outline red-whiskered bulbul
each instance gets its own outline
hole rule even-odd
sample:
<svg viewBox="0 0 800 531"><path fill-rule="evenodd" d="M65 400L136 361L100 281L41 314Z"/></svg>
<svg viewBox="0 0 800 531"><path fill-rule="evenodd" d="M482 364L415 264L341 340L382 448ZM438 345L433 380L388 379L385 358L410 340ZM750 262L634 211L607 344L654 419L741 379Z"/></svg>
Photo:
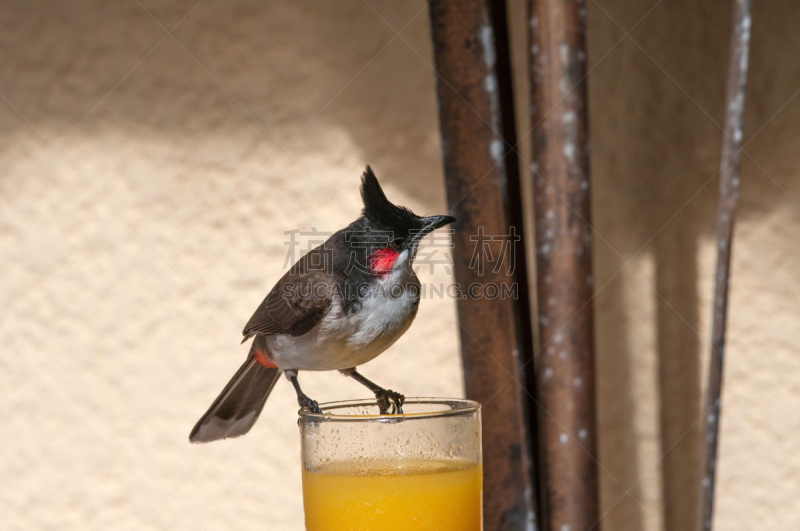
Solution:
<svg viewBox="0 0 800 531"><path fill-rule="evenodd" d="M208 410L196 424L190 434L190 442L205 442L242 435L251 429L281 373L285 374L294 386L300 406L319 413L319 405L302 392L297 377L300 370L316 371L337 370L369 388L376 396L381 413L402 413L403 395L380 387L357 372L356 367L370 361L390 347L409 327L416 314L420 297L420 283L412 267L420 240L430 232L455 221L453 217L444 215L420 217L404 207L395 205L388 200L371 168L367 166L362 176L361 193L364 205L362 216L305 255L280 279L255 312L244 328L244 341L254 338L246 360Z"/></svg>

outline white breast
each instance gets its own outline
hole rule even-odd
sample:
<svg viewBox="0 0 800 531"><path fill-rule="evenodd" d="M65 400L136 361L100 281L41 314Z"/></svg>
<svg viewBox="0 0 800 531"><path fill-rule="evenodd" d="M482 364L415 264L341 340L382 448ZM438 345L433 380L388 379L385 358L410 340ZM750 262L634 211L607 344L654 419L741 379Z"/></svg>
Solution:
<svg viewBox="0 0 800 531"><path fill-rule="evenodd" d="M272 359L282 369L311 370L315 371L344 369L358 366L372 360L392 345L408 328L415 317L419 301L420 283L409 267L409 272L397 271L378 284L360 300L361 307L350 315L346 316L341 299L335 298L330 309L316 327L303 336L278 335L268 337L267 342Z"/></svg>

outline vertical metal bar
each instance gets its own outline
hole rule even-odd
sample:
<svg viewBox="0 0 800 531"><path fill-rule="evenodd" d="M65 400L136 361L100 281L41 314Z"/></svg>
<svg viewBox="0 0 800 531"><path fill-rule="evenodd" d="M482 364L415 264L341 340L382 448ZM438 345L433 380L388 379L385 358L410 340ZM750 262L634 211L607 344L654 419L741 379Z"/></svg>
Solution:
<svg viewBox="0 0 800 531"><path fill-rule="evenodd" d="M748 62L751 21L749 0L733 0L733 27L731 36L726 101L726 110L721 158L719 200L717 226L717 264L716 268L711 350L706 399L706 414L702 481L700 491L698 530L711 531L713 523L714 493L720 418L728 292L733 229L738 200L739 178L741 155L740 143L742 138L742 118Z"/></svg>
<svg viewBox="0 0 800 531"><path fill-rule="evenodd" d="M543 528L554 531L598 529L598 488L596 454L594 364L592 293L592 274L587 113L585 31L586 8L583 0L529 0L531 43L530 49L531 109L533 128L533 161L538 313L541 348L535 370L540 406L540 456Z"/></svg>
<svg viewBox="0 0 800 531"><path fill-rule="evenodd" d="M457 302L461 331L461 344L467 396L483 403L484 465L484 525L487 530L530 530L535 528L533 465L525 404L526 395L520 370L533 351L523 245L518 162L514 151L513 110L508 53L504 1L433 0L430 6L444 166L450 212L459 219L455 226L455 279L463 291ZM509 290L517 296L481 296L481 289ZM506 256L506 263L480 263L484 258Z"/></svg>

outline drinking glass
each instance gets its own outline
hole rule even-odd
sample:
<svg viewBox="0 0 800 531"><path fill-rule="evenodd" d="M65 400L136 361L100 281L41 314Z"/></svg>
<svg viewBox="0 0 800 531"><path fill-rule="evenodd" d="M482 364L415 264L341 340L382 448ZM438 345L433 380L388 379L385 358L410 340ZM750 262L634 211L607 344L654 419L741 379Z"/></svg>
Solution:
<svg viewBox="0 0 800 531"><path fill-rule="evenodd" d="M320 404L322 415L306 409L300 411L302 475L306 531L360 531L424 530L447 531L476 531L482 529L482 472L480 403L459 399L409 398L404 402L402 415L381 415L374 399Z"/></svg>

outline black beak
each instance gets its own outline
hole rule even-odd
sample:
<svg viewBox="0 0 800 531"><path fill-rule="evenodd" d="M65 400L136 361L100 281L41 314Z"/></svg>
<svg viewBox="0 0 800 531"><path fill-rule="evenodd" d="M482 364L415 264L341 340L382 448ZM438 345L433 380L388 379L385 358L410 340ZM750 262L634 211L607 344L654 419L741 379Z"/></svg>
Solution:
<svg viewBox="0 0 800 531"><path fill-rule="evenodd" d="M418 241L426 235L433 231L456 221L455 217L444 215L439 215L422 218L421 219L423 226L415 235L413 240Z"/></svg>

